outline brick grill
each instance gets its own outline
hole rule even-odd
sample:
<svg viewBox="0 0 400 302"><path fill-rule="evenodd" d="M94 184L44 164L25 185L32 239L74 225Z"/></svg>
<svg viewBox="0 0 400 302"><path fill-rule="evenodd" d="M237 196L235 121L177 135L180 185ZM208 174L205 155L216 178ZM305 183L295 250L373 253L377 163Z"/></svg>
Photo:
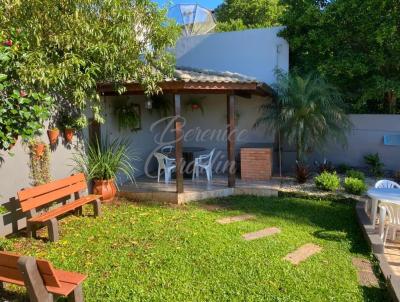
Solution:
<svg viewBox="0 0 400 302"><path fill-rule="evenodd" d="M268 148L241 148L240 154L241 162L241 180L267 180L271 179L272 173L272 149Z"/></svg>

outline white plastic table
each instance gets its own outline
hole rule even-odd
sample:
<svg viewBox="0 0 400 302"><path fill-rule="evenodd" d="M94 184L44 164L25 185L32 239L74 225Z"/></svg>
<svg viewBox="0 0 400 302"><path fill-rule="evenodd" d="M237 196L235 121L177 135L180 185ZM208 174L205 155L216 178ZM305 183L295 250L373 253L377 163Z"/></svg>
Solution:
<svg viewBox="0 0 400 302"><path fill-rule="evenodd" d="M392 188L372 188L367 191L367 195L372 199L371 213L371 217L372 225L375 227L377 211L378 203L380 201L391 202L400 205L400 189Z"/></svg>

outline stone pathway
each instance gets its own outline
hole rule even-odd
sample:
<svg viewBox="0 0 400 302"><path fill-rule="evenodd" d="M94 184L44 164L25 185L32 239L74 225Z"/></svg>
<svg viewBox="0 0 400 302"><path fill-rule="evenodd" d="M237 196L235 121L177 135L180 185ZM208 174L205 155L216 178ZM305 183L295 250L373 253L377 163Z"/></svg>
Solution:
<svg viewBox="0 0 400 302"><path fill-rule="evenodd" d="M273 235L281 232L282 231L278 228L276 227L273 227L264 229L258 231L245 234L242 235L243 238L247 241L253 240L264 237Z"/></svg>
<svg viewBox="0 0 400 302"><path fill-rule="evenodd" d="M290 262L295 265L297 265L308 258L315 254L320 252L323 249L319 246L311 243L309 243L302 246L295 251L282 258Z"/></svg>
<svg viewBox="0 0 400 302"><path fill-rule="evenodd" d="M242 215L234 216L222 218L223 219L218 219L217 222L221 224L229 224L235 222L243 221L256 218L254 217L256 216L249 214L244 214Z"/></svg>
<svg viewBox="0 0 400 302"><path fill-rule="evenodd" d="M353 258L352 261L353 265L356 267L358 275L358 279L359 283L361 286L373 287L377 287L380 285L379 284L378 280L373 271L372 264L367 259L359 258Z"/></svg>

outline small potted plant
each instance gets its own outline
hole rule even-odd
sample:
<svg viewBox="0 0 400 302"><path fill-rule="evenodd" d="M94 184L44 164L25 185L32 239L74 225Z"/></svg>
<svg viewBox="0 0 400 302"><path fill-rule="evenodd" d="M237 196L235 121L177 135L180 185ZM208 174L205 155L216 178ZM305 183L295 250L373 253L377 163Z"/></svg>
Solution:
<svg viewBox="0 0 400 302"><path fill-rule="evenodd" d="M88 179L94 181L93 190L94 194L102 195L103 202L108 202L113 200L117 192L116 179L118 173L124 174L129 181L134 182L134 175L135 169L131 162L138 159L131 155L129 145L127 141L123 139L117 139L110 142L107 139L101 143L97 140L88 146L87 151L81 151L75 154L72 161L75 163L75 172L84 172Z"/></svg>
<svg viewBox="0 0 400 302"><path fill-rule="evenodd" d="M199 110L204 114L204 108L202 104L201 99L195 98L197 99L191 99L187 101L186 106L187 107L191 109L192 111Z"/></svg>
<svg viewBox="0 0 400 302"><path fill-rule="evenodd" d="M62 119L61 123L62 127L64 130L64 136L67 143L71 143L76 132L84 128L87 124L87 120L85 116L83 115L82 115L78 117L70 116L64 116Z"/></svg>
<svg viewBox="0 0 400 302"><path fill-rule="evenodd" d="M49 139L51 145L55 145L58 141L59 136L60 132L58 128L54 126L48 129L47 132Z"/></svg>
<svg viewBox="0 0 400 302"><path fill-rule="evenodd" d="M46 145L42 140L34 139L29 142L29 147L32 153L38 158L42 157L44 153L46 148Z"/></svg>

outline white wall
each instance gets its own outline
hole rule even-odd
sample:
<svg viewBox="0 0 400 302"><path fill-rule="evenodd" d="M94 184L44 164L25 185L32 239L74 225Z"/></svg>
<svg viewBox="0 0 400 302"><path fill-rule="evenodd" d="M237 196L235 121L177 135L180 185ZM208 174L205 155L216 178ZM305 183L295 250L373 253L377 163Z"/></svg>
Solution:
<svg viewBox="0 0 400 302"><path fill-rule="evenodd" d="M288 72L289 64L289 45L285 40L277 36L282 27L271 27L273 28L257 29L234 32L215 33L190 37L182 38L178 41L175 51L178 66L182 66L209 69L219 71L228 71L235 72L254 77L268 84L272 84L275 79L273 70L277 67Z"/></svg>

